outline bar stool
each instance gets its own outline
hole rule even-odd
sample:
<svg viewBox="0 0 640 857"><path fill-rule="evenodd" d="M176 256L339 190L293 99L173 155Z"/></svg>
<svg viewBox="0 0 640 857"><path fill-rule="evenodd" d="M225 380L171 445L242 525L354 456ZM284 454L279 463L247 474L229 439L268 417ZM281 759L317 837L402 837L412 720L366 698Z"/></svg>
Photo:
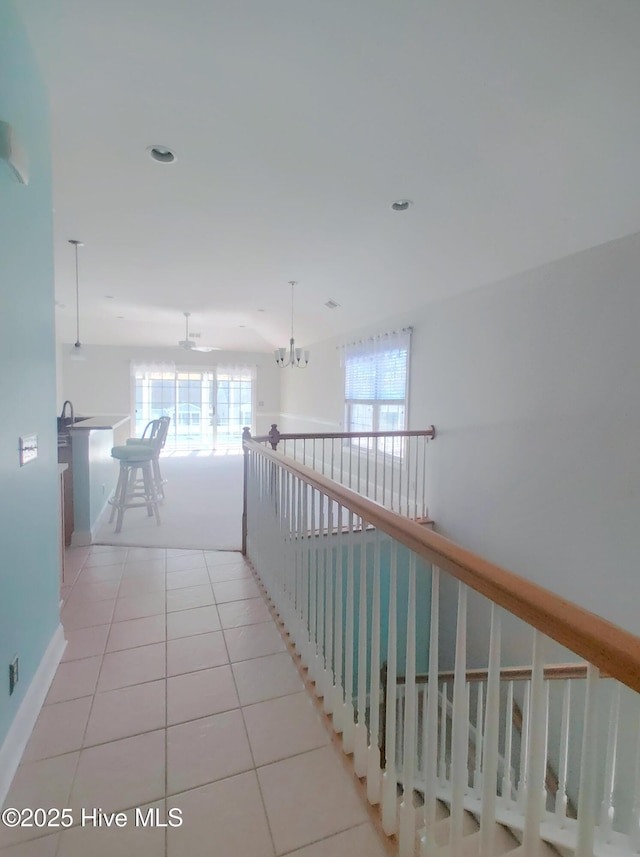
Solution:
<svg viewBox="0 0 640 857"><path fill-rule="evenodd" d="M159 462L160 454L165 445L171 420L167 415L155 420L150 421L145 428L140 438L128 438L125 443L130 446L149 446L153 448L154 454L152 461L152 465L157 494L163 499L165 498L164 489L165 480L162 477Z"/></svg>
<svg viewBox="0 0 640 857"><path fill-rule="evenodd" d="M120 473L114 496L109 501L113 508L110 517L112 523L117 511L117 518L115 532L119 534L121 530L125 509L146 507L149 517L155 514L157 526L161 524L158 505L158 499L153 469L154 448L143 444L112 447L111 454L113 458L120 461ZM139 469L142 474L142 479L138 478L137 473Z"/></svg>

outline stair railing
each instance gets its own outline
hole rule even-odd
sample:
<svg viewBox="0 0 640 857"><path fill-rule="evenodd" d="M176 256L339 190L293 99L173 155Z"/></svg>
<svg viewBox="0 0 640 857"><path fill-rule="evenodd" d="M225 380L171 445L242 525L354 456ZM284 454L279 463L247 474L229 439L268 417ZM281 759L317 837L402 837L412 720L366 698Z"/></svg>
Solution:
<svg viewBox="0 0 640 857"><path fill-rule="evenodd" d="M252 438L257 442L278 451L391 510L415 520L428 521L426 489L427 483L427 444L437 436L433 424L422 430L326 433L322 434L281 433L276 424L272 424L269 434ZM246 441L252 437L246 427L243 436Z"/></svg>
<svg viewBox="0 0 640 857"><path fill-rule="evenodd" d="M400 857L431 856L444 842L437 820L437 801L445 802L450 812L445 839L451 857L461 857L468 846L464 815L470 811L479 819L479 854L493 854L497 821L519 832L525 857L535 857L545 839L580 857L637 853L640 849L640 736L639 732L640 638L495 565L294 460L255 441L245 439L247 552L347 753L352 754L355 773L365 781L370 803L380 805L384 832L397 837ZM552 640L586 663L586 678L574 680L568 702L551 697L545 671L553 656ZM526 681L501 681L505 644L517 628L520 651L529 639L532 655ZM550 760L575 804L577 819L569 818L562 798L550 816L545 780ZM387 693L384 718L380 718L382 661L386 661L388 688L398 688L397 674L405 673L403 711L398 711L396 691ZM467 654L487 669L480 696L470 694ZM522 708L521 740L511 726L514 699ZM381 722L385 729L386 759L383 767L380 752ZM478 634L487 625L489 638L480 644ZM422 688L416 677L425 671L429 678ZM447 681L438 681L445 668L451 672ZM470 763L470 745L478 762Z"/></svg>
<svg viewBox="0 0 640 857"><path fill-rule="evenodd" d="M514 683L531 681L532 673L531 667L516 666L500 668L500 682L504 684L501 699L501 721L504 725L504 755L499 756L498 767L501 798L507 806L516 800L519 775L518 760L514 756L514 726L521 739L527 730L528 708L524 714L520 705L514 698ZM567 773L569 730L570 680L587 678L587 663L548 664L544 668L544 681L562 682L563 706L559 775L548 760L545 778L545 787L559 817L576 819L576 810L567 792ZM469 777L473 792L479 793L479 784L482 779L482 744L485 698L489 673L487 669L471 669L466 672L467 693L470 701L473 692L475 696L475 711L470 706ZM401 726L404 716L406 676L396 676L396 689L389 689L387 662L384 662L380 673L381 695L380 716L381 720L380 739L381 763L384 769L386 761L386 723L387 697L392 692L396 705L396 722L401 725L397 732L395 753L398 782L402 782L402 755L403 739ZM448 690L454 677L454 671L439 671L438 676L438 717L450 719ZM421 725L426 715L428 673L415 675L417 694L416 720ZM447 771L450 764L446 740L450 722L444 726L444 740L440 748L438 764L442 771L440 779L443 784L447 781ZM424 792L422 747L418 741L417 775L413 787L419 792ZM606 674L601 673L599 678L607 678Z"/></svg>

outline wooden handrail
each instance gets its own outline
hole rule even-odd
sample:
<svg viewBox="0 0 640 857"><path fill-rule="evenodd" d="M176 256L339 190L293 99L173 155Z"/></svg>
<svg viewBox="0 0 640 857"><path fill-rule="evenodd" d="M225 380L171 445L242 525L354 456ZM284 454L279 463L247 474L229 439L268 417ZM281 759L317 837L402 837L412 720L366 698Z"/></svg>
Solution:
<svg viewBox="0 0 640 857"><path fill-rule="evenodd" d="M431 425L421 430L406 430L366 432L305 433L281 433L278 429L276 424L272 424L269 434L265 435L252 437L247 427L243 430L243 440L252 440L261 444L270 443L274 451L280 441L293 440L314 440L360 438L401 437L425 437L432 440L437 436L435 426Z"/></svg>
<svg viewBox="0 0 640 857"><path fill-rule="evenodd" d="M564 663L566 664L547 665L544 669L544 679L551 680L586 679L588 665L584 663ZM532 675L532 667L517 666L515 667L505 667L500 670L500 681L515 681L530 680ZM466 671L466 682L480 682L488 680L488 669L473 669ZM438 681L452 681L454 677L454 671L443 671L438 673ZM416 674L415 679L416 683L421 684L428 683L428 674ZM406 683L406 676L396 676L396 684L401 685ZM607 674L601 672L601 678L609 678Z"/></svg>
<svg viewBox="0 0 640 857"><path fill-rule="evenodd" d="M447 572L501 607L567 648L605 673L640 693L640 638L536 584L502 568L414 522L387 510L377 503L323 476L310 468L267 448L252 440L244 440L245 449L265 457L320 491L407 547L428 562Z"/></svg>

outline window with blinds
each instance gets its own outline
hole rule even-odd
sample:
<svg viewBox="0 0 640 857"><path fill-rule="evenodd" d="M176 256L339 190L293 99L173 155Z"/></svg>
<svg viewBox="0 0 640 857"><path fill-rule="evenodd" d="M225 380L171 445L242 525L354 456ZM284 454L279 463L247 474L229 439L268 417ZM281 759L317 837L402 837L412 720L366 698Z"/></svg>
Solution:
<svg viewBox="0 0 640 857"><path fill-rule="evenodd" d="M345 349L344 365L345 371L345 430L349 432L382 432L404 430L406 426L407 389L410 338L407 331L400 335L372 341L350 349ZM374 445L371 440L363 439L359 445L371 449Z"/></svg>

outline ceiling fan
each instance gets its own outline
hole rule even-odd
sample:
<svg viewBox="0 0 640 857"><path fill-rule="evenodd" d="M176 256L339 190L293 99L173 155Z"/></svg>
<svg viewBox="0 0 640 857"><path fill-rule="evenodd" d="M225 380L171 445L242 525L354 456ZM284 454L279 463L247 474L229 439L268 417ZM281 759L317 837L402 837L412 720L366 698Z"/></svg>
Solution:
<svg viewBox="0 0 640 857"><path fill-rule="evenodd" d="M220 350L219 347L214 346L200 345L193 340L189 338L189 318L192 313L184 311L185 321L185 339L178 342L178 346L187 351L210 352L214 350Z"/></svg>

